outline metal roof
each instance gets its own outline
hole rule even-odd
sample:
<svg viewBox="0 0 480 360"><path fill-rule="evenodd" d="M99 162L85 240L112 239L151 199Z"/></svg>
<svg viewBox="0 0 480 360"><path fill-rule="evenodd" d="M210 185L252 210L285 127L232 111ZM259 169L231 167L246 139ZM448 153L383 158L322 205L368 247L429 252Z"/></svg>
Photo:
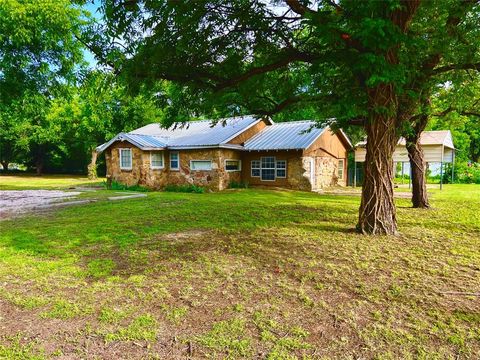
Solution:
<svg viewBox="0 0 480 360"><path fill-rule="evenodd" d="M160 124L150 124L138 129L132 131L128 134L150 135L160 139L170 148L194 147L217 146L226 143L239 134L260 121L260 120L252 116L242 116L224 119L220 119L216 124L212 126L212 120L194 121L183 124L179 123L172 125L169 129L162 128Z"/></svg>
<svg viewBox="0 0 480 360"><path fill-rule="evenodd" d="M420 140L420 145L443 145L451 149L455 149L453 142L452 134L451 134L450 130L439 130L435 131L425 131L421 133ZM396 145L406 146L406 142L405 138L401 137ZM356 146L364 147L366 145L366 141L363 141L356 144Z"/></svg>
<svg viewBox="0 0 480 360"><path fill-rule="evenodd" d="M142 150L164 149L166 146L165 142L162 142L160 138L152 136L135 134L125 133L120 133L108 142L101 145L96 148L96 152L101 152L105 150L116 141L126 141L139 148Z"/></svg>
<svg viewBox="0 0 480 360"><path fill-rule="evenodd" d="M328 127L321 128L315 127L316 123L313 121L295 121L293 122L276 123L266 127L261 131L245 142L244 146L245 150L282 150L305 149L309 147Z"/></svg>

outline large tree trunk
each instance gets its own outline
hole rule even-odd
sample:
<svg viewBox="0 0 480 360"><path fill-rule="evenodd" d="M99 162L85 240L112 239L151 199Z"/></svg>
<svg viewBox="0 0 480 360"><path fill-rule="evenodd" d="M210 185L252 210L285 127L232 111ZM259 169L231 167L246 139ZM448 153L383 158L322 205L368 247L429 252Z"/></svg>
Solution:
<svg viewBox="0 0 480 360"><path fill-rule="evenodd" d="M367 136L366 157L364 165L364 178L359 216L358 230L365 234L376 234L393 235L397 233L396 211L394 202L393 171L393 153L398 140L396 133L396 117L383 114L374 112L365 126ZM387 85L378 87L370 92L369 96L372 104L375 108L381 107L386 108L396 104L392 88Z"/></svg>
<svg viewBox="0 0 480 360"><path fill-rule="evenodd" d="M9 162L7 161L2 161L1 164L3 168L3 171L6 172L8 171Z"/></svg>
<svg viewBox="0 0 480 360"><path fill-rule="evenodd" d="M97 163L96 165L98 155L97 151L95 149L91 151L91 161L89 165L88 166L88 178L92 180L98 179L97 178Z"/></svg>
<svg viewBox="0 0 480 360"><path fill-rule="evenodd" d="M424 159L424 154L420 142L420 137L426 126L428 121L428 115L423 115L417 119L414 125L414 131L406 136L406 146L410 161L412 188L412 203L414 208L429 208L428 198L426 184L426 163Z"/></svg>

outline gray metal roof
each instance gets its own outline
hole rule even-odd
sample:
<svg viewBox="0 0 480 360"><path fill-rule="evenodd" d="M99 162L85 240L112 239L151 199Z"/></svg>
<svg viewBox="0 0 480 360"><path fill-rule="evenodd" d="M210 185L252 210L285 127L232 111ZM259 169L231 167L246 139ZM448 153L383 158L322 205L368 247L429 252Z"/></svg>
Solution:
<svg viewBox="0 0 480 360"><path fill-rule="evenodd" d="M276 123L263 129L263 130L245 142L244 146L245 150L281 150L304 149L308 148L328 127L321 128L313 127L317 124L313 121L295 121L293 122Z"/></svg>
<svg viewBox="0 0 480 360"><path fill-rule="evenodd" d="M194 121L183 124L175 124L171 127L167 129L161 127L160 124L150 124L138 129L132 131L128 134L137 134L153 136L159 139L166 144L170 148L217 146L226 143L243 131L260 121L252 116L237 117L222 119L216 124L212 126L212 120Z"/></svg>
<svg viewBox="0 0 480 360"><path fill-rule="evenodd" d="M97 152L102 152L115 142L118 141L126 141L139 148L142 150L165 149L166 145L161 139L156 137L145 135L134 134L124 133L120 133L108 142L101 145L96 148Z"/></svg>

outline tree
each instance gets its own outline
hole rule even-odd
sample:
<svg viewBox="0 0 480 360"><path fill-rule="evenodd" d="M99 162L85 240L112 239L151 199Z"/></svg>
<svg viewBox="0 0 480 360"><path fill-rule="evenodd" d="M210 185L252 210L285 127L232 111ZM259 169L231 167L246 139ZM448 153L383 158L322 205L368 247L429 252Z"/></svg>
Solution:
<svg viewBox="0 0 480 360"><path fill-rule="evenodd" d="M156 106L152 97L146 93L141 93L134 97L130 96L124 87L116 82L112 74L93 71L86 77L81 85L70 89L70 96L56 98L52 103L49 113L49 117L62 128L63 135L59 141L64 149L64 158L62 162L66 163L70 159L77 159L77 170L85 170L85 162L90 161L87 167L89 177L93 179L97 177L97 156L96 147L105 142L120 132L129 131L152 122L162 122L163 112Z"/></svg>
<svg viewBox="0 0 480 360"><path fill-rule="evenodd" d="M45 123L45 110L54 94L64 88L65 83L74 82L81 68L83 56L81 45L75 36L85 22L84 13L79 6L75 6L69 0L47 1L25 0L0 1L0 85L0 116L3 128L0 132L0 148L2 152L2 160L8 165L18 154L19 149L28 149L29 153L35 152L35 161L38 173L42 171L44 154L53 134ZM25 132L25 128L32 132Z"/></svg>
<svg viewBox="0 0 480 360"><path fill-rule="evenodd" d="M97 51L102 62L110 64L134 86L154 86L159 79L167 79L180 85L168 114L172 120L186 120L201 113L217 115L251 112L261 115L271 115L285 110L314 104L325 119L335 117L339 127L355 122L363 125L368 138L362 198L359 213L358 229L363 233L380 234L395 234L397 230L396 215L393 196L393 151L405 124L412 118L425 95L439 80L424 81L453 71L479 68L477 36L480 28L480 10L476 1L347 1L311 1L287 0L283 3L255 1L198 1L168 2L105 0L103 6L107 28L102 37L94 37L89 46ZM442 46L446 36L460 39L452 49ZM453 18L458 19L454 35L448 34L447 25ZM437 54L438 46L442 49L441 56ZM425 85L417 89L417 81Z"/></svg>

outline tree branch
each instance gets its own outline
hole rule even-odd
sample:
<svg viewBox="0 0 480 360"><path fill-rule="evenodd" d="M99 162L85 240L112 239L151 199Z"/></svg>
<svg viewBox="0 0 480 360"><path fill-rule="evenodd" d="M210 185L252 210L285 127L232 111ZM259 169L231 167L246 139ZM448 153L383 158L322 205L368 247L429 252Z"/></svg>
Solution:
<svg viewBox="0 0 480 360"><path fill-rule="evenodd" d="M443 66L433 69L432 73L435 74L439 74L455 70L473 70L480 71L480 62L476 63L458 64L452 64Z"/></svg>
<svg viewBox="0 0 480 360"><path fill-rule="evenodd" d="M301 52L297 50L289 49L284 57L275 62L261 66L252 68L242 74L223 81L218 83L215 87L216 91L222 90L226 88L234 86L239 83L257 75L273 71L284 67L289 64L293 62L313 62L316 58L314 55Z"/></svg>

